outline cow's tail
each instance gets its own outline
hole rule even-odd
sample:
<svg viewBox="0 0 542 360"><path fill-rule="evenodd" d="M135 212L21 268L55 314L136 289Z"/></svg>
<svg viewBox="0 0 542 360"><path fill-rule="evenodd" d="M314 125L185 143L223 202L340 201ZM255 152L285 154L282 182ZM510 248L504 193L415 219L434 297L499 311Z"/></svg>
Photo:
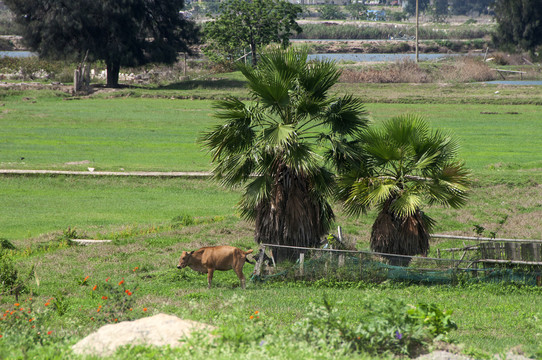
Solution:
<svg viewBox="0 0 542 360"><path fill-rule="evenodd" d="M255 265L255 262L251 262L247 257L245 257L245 261L249 263L250 264ZM247 255L253 252L253 249L249 249L249 250L243 253L246 255Z"/></svg>

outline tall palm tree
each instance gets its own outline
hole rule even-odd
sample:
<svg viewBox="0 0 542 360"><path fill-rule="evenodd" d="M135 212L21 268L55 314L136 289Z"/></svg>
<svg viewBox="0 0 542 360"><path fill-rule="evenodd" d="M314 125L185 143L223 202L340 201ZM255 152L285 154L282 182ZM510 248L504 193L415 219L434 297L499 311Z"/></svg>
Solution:
<svg viewBox="0 0 542 360"><path fill-rule="evenodd" d="M347 211L352 214L357 215L372 207L376 207L379 212L371 231L371 249L376 252L403 255L427 254L429 247L429 237L434 221L421 210L423 205L439 204L458 208L466 202L468 186L468 173L463 164L456 159L458 148L457 142L448 134L438 131L431 131L423 118L413 115L400 115L387 121L380 127L371 127L362 134L362 149L349 171L342 173L339 182L339 198L343 200ZM391 264L407 266L411 257L387 256Z"/></svg>
<svg viewBox="0 0 542 360"><path fill-rule="evenodd" d="M368 123L362 102L358 99L348 95L339 97L327 94L339 78L340 72L332 62L324 61L307 62L307 52L275 49L263 55L257 68L239 64L239 69L247 80L253 101L245 103L233 96L217 102L215 116L225 122L203 134L201 140L212 155L214 177L228 187L242 186L244 191L238 206L243 217L255 221L255 238L256 242L309 247L319 244L322 236L328 233L334 215L328 200L333 192L335 182L332 171L350 163L357 144L356 138ZM275 255L277 261L287 258L293 259L295 251L277 251Z"/></svg>

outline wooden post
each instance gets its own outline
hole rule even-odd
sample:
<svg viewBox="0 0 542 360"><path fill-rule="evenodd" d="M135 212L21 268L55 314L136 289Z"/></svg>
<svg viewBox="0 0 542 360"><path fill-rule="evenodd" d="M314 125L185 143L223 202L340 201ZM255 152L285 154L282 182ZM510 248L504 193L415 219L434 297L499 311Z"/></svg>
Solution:
<svg viewBox="0 0 542 360"><path fill-rule="evenodd" d="M301 252L299 257L299 261L300 265L299 268L299 272L300 276L304 276L304 255L306 255L302 252Z"/></svg>
<svg viewBox="0 0 542 360"><path fill-rule="evenodd" d="M254 275L259 276L260 276L261 272L261 268L263 264L263 261L266 247L264 246L262 247L260 247L260 251L258 259L255 266Z"/></svg>
<svg viewBox="0 0 542 360"><path fill-rule="evenodd" d="M74 92L77 93L81 88L81 72L79 67L74 70Z"/></svg>
<svg viewBox="0 0 542 360"><path fill-rule="evenodd" d="M420 62L419 61L419 49L418 45L419 41L419 7L418 0L416 0L416 6L415 10L416 18L416 28L415 35L416 39L415 46L415 51L416 63Z"/></svg>
<svg viewBox="0 0 542 360"><path fill-rule="evenodd" d="M182 54L184 54L184 60L183 75L184 76L186 77L187 65L187 56L186 52Z"/></svg>
<svg viewBox="0 0 542 360"><path fill-rule="evenodd" d="M345 257L344 254L339 254L338 257L338 267L340 267L344 266L345 261Z"/></svg>

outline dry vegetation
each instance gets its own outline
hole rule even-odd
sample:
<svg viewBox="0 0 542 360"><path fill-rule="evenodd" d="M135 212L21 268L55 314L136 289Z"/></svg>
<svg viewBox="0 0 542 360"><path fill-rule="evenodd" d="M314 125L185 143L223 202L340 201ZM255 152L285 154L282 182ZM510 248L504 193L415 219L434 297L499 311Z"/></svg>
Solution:
<svg viewBox="0 0 542 360"><path fill-rule="evenodd" d="M496 79L497 74L489 65L482 60L474 57L467 56L458 58L439 66L423 66L411 60L404 60L389 64L382 64L365 66L360 69L347 69L343 71L341 81L347 83L418 83L441 82L472 82L487 81Z"/></svg>

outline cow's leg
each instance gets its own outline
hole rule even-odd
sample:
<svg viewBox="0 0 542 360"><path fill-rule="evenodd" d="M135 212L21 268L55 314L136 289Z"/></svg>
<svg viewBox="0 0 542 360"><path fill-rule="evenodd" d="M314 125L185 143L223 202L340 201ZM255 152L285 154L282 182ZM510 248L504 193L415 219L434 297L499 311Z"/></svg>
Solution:
<svg viewBox="0 0 542 360"><path fill-rule="evenodd" d="M209 268L208 271L208 277L207 275L208 281L208 289L212 288L211 287L211 284L213 276L214 270L213 268Z"/></svg>
<svg viewBox="0 0 542 360"><path fill-rule="evenodd" d="M245 277L242 270L242 263L241 266L236 266L235 265L234 270L238 277L240 281L241 286L244 290L246 288L245 285L246 282Z"/></svg>

